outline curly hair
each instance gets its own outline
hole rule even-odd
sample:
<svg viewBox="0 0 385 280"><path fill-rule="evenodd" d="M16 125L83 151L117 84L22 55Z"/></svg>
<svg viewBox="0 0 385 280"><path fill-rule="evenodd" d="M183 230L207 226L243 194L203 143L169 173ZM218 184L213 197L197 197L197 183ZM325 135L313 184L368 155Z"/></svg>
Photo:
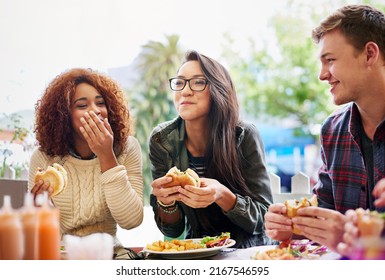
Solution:
<svg viewBox="0 0 385 280"><path fill-rule="evenodd" d="M109 77L91 69L75 68L64 72L53 79L45 90L42 96L35 105L35 115L36 117L34 130L39 147L44 152L50 156L59 156L63 157L69 153L70 148L73 148L73 129L71 119L71 103L75 92L76 86L82 83L86 83L94 87L104 98L108 113L108 120L114 134L114 138L113 149L118 156L124 149L127 140L132 130L132 122L126 99L123 91L117 83Z"/></svg>

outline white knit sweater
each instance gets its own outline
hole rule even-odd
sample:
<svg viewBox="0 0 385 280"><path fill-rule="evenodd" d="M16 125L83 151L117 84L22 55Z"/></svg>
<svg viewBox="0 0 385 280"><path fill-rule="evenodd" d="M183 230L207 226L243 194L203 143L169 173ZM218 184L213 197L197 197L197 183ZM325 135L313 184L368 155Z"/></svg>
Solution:
<svg viewBox="0 0 385 280"><path fill-rule="evenodd" d="M141 148L136 138L129 137L126 149L118 158L119 165L103 173L100 170L100 166L98 158L90 160L81 160L71 156L67 156L62 159L58 157L49 157L39 150L35 150L30 160L29 190L34 186L34 176L38 166L44 169L48 166L56 162L62 164L68 174L68 184L65 190L51 200L60 212L60 222L62 235L67 234L79 236L83 236L98 232L108 233L115 238L115 247L122 245L116 237L117 225L125 229L131 229L141 225L143 218L143 189Z"/></svg>

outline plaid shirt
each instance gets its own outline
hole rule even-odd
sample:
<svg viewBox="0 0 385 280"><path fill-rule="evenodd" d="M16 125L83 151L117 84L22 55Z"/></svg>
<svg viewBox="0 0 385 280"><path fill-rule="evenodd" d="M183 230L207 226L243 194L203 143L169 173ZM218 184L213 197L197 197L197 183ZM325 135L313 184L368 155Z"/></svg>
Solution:
<svg viewBox="0 0 385 280"><path fill-rule="evenodd" d="M328 118L323 125L321 133L321 155L323 164L319 172L319 179L313 190L317 194L320 207L334 209L342 213L349 209L355 209L361 207L364 209L370 208L367 200L374 201L374 198L367 185L367 174L361 147L361 142L357 123L361 122L359 112L357 106L352 103L337 111ZM381 178L385 177L385 120L377 128L373 140L373 163L374 183L377 183ZM378 212L384 212L385 208L377 208Z"/></svg>

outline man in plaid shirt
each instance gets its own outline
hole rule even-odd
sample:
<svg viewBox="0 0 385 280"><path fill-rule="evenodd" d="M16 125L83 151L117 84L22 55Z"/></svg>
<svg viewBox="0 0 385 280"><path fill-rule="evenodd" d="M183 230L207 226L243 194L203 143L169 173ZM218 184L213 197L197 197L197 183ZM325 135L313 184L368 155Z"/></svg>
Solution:
<svg viewBox="0 0 385 280"><path fill-rule="evenodd" d="M299 216L292 219L286 217L286 207L282 204L272 204L265 216L266 234L273 239L281 241L293 238L291 230L293 222L302 232L303 236L316 242L327 246L331 249L344 253L343 246L337 247L343 239L347 217L344 212L351 209L361 208L385 212L385 181L380 180L385 177L385 36L385 15L375 8L363 5L349 5L341 8L321 22L320 26L313 30L313 38L320 48L319 54L321 65L320 80L328 82L336 105L346 105L335 112L324 122L321 133L321 154L323 163L319 173L319 179L313 191L317 195L319 206L303 208L298 211Z"/></svg>

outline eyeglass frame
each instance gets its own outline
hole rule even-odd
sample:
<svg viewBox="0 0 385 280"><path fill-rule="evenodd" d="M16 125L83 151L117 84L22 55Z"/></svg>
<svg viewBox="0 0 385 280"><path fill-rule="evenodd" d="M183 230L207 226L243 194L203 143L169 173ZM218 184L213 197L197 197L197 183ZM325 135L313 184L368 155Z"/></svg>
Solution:
<svg viewBox="0 0 385 280"><path fill-rule="evenodd" d="M179 91L183 90L186 86L187 82L188 82L190 90L194 91L195 92L201 92L205 90L207 86L208 82L209 83L207 79L203 78L197 78L197 77L189 79L186 79L178 77L174 77L169 79L169 85L171 90L175 91ZM195 90L191 88L190 80L195 80L197 79L204 80L205 82L204 88L200 90ZM173 89L171 85L172 85L172 80L176 80L175 79L183 80L184 82L184 84L182 88L177 90Z"/></svg>

